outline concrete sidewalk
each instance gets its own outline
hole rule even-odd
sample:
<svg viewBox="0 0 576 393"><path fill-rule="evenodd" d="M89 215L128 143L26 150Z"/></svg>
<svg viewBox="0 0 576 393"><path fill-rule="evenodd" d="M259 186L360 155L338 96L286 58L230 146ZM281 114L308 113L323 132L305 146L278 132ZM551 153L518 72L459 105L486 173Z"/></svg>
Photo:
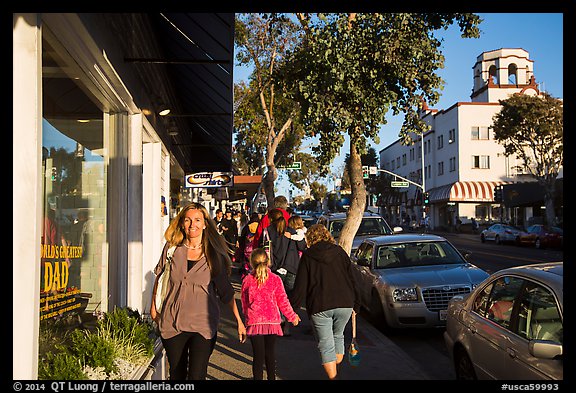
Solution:
<svg viewBox="0 0 576 393"><path fill-rule="evenodd" d="M361 317L357 316L357 340L361 353L361 365L353 368L345 358L339 374L341 380L430 380L420 366L384 335ZM308 316L304 309L297 310L302 321L295 327L291 325L291 336L277 338L276 343L276 380L328 380L323 370ZM239 343L237 335L236 324L231 312L227 307L222 307L222 314L216 347L211 357L208 372L208 380L252 380L251 364L252 360L252 347L248 339L245 343ZM241 311L240 292L240 280L237 272L233 271L232 278L236 293L236 301ZM351 323L349 323L345 332L345 344L349 345L351 338Z"/></svg>

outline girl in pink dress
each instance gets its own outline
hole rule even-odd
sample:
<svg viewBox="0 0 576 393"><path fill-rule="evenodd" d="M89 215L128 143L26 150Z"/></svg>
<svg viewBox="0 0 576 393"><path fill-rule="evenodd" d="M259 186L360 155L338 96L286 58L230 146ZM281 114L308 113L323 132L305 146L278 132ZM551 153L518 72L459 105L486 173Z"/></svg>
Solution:
<svg viewBox="0 0 576 393"><path fill-rule="evenodd" d="M280 311L295 327L301 320L291 306L284 288L281 278L270 270L270 260L265 250L261 248L255 248L250 256L251 272L243 279L241 293L241 301L247 329L247 335L250 339L253 351L253 362L252 367L254 380L263 380L263 365L266 364L267 380L275 380L275 336L283 336Z"/></svg>

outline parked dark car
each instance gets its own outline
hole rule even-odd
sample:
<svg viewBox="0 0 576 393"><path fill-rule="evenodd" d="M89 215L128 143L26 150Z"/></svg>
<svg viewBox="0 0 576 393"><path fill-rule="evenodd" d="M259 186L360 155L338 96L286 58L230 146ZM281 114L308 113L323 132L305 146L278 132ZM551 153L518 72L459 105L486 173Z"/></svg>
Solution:
<svg viewBox="0 0 576 393"><path fill-rule="evenodd" d="M534 246L537 248L563 248L563 229L558 227L550 226L550 227L540 224L530 225L526 230L526 233L520 235L520 244L524 244Z"/></svg>
<svg viewBox="0 0 576 393"><path fill-rule="evenodd" d="M483 282L469 295L457 295L449 301L444 338L448 353L453 363L457 379L528 380L550 379L563 380L563 262L555 262L521 266L503 269L496 272Z"/></svg>
<svg viewBox="0 0 576 393"><path fill-rule="evenodd" d="M488 277L488 273L468 262L462 254L446 239L438 235L405 233L388 236L371 237L364 240L352 257L354 278L360 289L362 306L368 309L376 325L384 329L407 328L425 328L444 327L448 302L454 295L471 293L474 287Z"/></svg>

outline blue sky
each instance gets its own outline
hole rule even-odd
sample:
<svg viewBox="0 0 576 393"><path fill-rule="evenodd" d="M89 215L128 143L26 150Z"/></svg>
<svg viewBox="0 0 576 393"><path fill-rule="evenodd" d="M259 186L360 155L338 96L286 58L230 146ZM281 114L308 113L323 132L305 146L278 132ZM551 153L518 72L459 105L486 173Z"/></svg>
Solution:
<svg viewBox="0 0 576 393"><path fill-rule="evenodd" d="M445 68L438 72L445 82L439 102L432 107L439 110L446 109L458 101L470 101L470 95L473 84L472 68L481 53L502 48L521 48L529 52L530 59L534 61L534 74L541 89L558 98L563 98L563 15L559 13L478 13L484 21L480 24L481 36L477 39L460 39L458 28L454 26L438 35L444 39L441 49L445 57ZM389 115L387 124L380 129L380 144L371 143L377 153L396 140L403 118ZM339 157L335 159L331 167L334 172L339 172L348 149L345 143ZM234 67L234 81L246 80L250 71L240 67ZM278 194L288 195L288 183L280 177L277 181ZM328 188L332 190L332 183L328 182ZM295 191L295 196L300 192Z"/></svg>

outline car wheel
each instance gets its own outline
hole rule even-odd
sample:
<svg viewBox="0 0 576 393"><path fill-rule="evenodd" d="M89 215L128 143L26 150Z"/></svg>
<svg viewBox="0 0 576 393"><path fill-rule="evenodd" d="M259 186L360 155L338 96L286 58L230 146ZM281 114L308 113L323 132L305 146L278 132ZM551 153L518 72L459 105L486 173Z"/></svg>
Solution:
<svg viewBox="0 0 576 393"><path fill-rule="evenodd" d="M481 234L480 239L482 243L485 243L486 240L483 234L482 236Z"/></svg>
<svg viewBox="0 0 576 393"><path fill-rule="evenodd" d="M538 238L536 238L535 243L535 248L540 249L542 248L542 244L540 239Z"/></svg>
<svg viewBox="0 0 576 393"><path fill-rule="evenodd" d="M390 331L389 325L387 324L383 306L379 295L377 291L373 290L371 298L370 307L370 315L374 326L383 331L389 333Z"/></svg>
<svg viewBox="0 0 576 393"><path fill-rule="evenodd" d="M495 243L498 245L502 244L501 243L501 241L499 236L496 236L495 239Z"/></svg>
<svg viewBox="0 0 576 393"><path fill-rule="evenodd" d="M515 238L515 244L518 246L522 245L521 244L520 238L519 236Z"/></svg>
<svg viewBox="0 0 576 393"><path fill-rule="evenodd" d="M477 379L472 362L464 349L460 348L455 355L455 364L456 380L475 380Z"/></svg>

